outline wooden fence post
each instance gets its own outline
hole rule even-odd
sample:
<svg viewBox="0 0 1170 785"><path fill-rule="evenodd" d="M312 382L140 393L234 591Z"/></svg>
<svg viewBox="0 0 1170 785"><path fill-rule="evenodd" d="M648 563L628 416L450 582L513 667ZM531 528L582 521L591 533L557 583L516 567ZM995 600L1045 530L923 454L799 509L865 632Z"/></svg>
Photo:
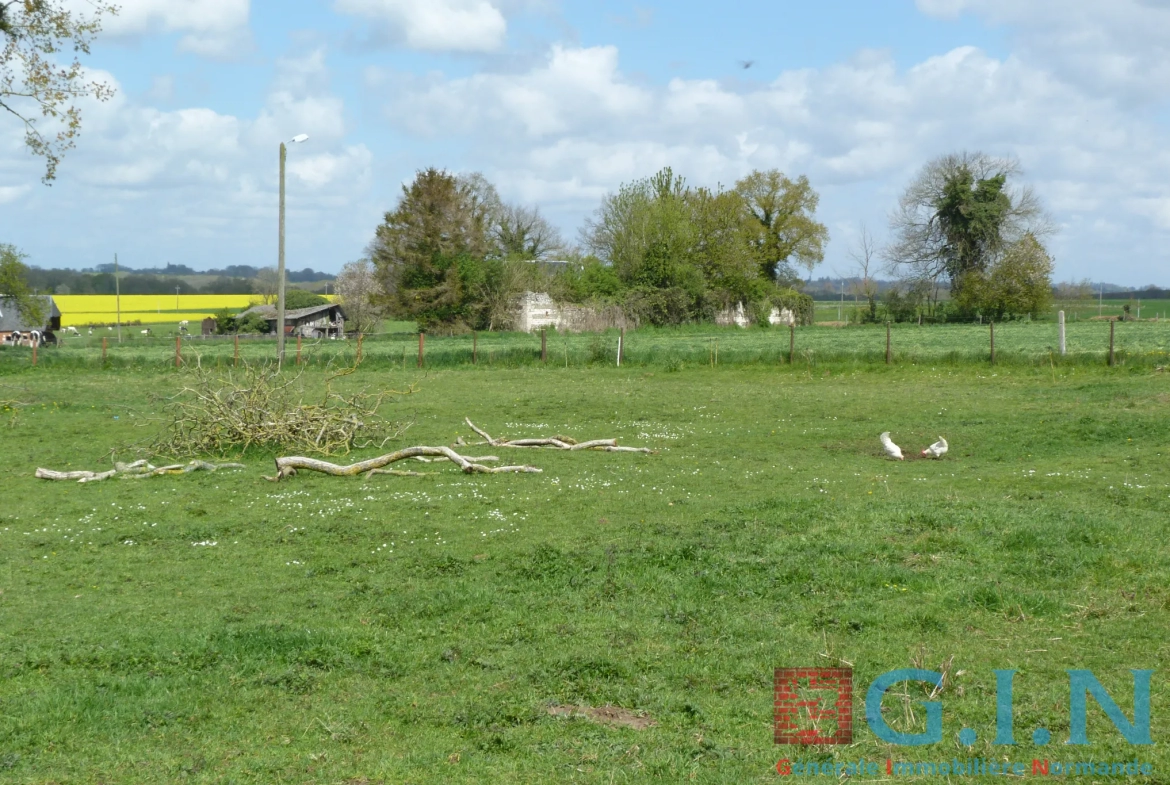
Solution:
<svg viewBox="0 0 1170 785"><path fill-rule="evenodd" d="M890 323L887 321L886 349L885 352L885 362L887 365L891 363L891 330Z"/></svg>
<svg viewBox="0 0 1170 785"><path fill-rule="evenodd" d="M238 366L239 356L239 337L238 332L234 337L234 348L233 367Z"/></svg>
<svg viewBox="0 0 1170 785"><path fill-rule="evenodd" d="M37 364L37 354L38 350L37 341L34 340L32 344L32 365L35 367Z"/></svg>
<svg viewBox="0 0 1170 785"><path fill-rule="evenodd" d="M302 347L302 335L298 334L297 337L296 360L296 365L301 365Z"/></svg>
<svg viewBox="0 0 1170 785"><path fill-rule="evenodd" d="M1061 309L1058 313L1058 329L1059 351L1063 357L1066 353L1066 327L1065 312Z"/></svg>
<svg viewBox="0 0 1170 785"><path fill-rule="evenodd" d="M356 354L356 360L355 364L359 364L362 360L362 349L363 345L364 333L359 332L357 337Z"/></svg>
<svg viewBox="0 0 1170 785"><path fill-rule="evenodd" d="M473 365L477 364L477 332L473 331L473 339L472 362Z"/></svg>
<svg viewBox="0 0 1170 785"><path fill-rule="evenodd" d="M1114 335L1115 321L1111 320L1110 321L1109 349L1108 352L1108 364L1111 368L1114 364L1115 357L1114 352Z"/></svg>
<svg viewBox="0 0 1170 785"><path fill-rule="evenodd" d="M103 336L102 341L102 362L105 363L107 359L107 338Z"/></svg>
<svg viewBox="0 0 1170 785"><path fill-rule="evenodd" d="M990 363L994 365L995 359L995 352L994 329L994 322L989 320L990 340Z"/></svg>
<svg viewBox="0 0 1170 785"><path fill-rule="evenodd" d="M795 355L794 351L795 343L795 320L790 325L790 336L789 359L789 365L794 364Z"/></svg>
<svg viewBox="0 0 1170 785"><path fill-rule="evenodd" d="M542 364L547 364L547 352L546 329L542 327L541 334L541 360Z"/></svg>
<svg viewBox="0 0 1170 785"><path fill-rule="evenodd" d="M425 334L420 332L418 336L418 348L417 367L421 369L424 367L424 356Z"/></svg>
<svg viewBox="0 0 1170 785"><path fill-rule="evenodd" d="M180 368L181 364L181 336L176 335L175 354L175 365L176 369Z"/></svg>

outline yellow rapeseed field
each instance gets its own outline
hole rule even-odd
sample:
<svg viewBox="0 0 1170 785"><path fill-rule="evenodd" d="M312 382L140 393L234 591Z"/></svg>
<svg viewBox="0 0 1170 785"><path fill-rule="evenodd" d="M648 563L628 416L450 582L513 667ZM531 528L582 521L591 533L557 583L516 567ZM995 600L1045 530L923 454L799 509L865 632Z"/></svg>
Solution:
<svg viewBox="0 0 1170 785"><path fill-rule="evenodd" d="M254 294L197 294L163 295L121 295L121 319L123 323L138 321L143 323L176 322L184 320L196 322L224 308L239 311L261 302L261 296ZM114 323L117 319L116 295L54 295L54 300L62 314L61 326L80 326L93 323ZM326 296L331 302L336 296Z"/></svg>

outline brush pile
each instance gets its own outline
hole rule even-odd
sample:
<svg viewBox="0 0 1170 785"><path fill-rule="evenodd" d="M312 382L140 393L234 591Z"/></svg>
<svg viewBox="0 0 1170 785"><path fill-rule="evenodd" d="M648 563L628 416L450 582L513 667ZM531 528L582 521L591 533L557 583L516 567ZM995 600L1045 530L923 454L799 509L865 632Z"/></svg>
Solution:
<svg viewBox="0 0 1170 785"><path fill-rule="evenodd" d="M149 447L149 454L175 456L224 455L239 454L253 447L283 452L290 451L323 455L347 454L354 449L384 445L404 433L407 425L382 418L378 410L388 398L413 392L389 390L373 393L362 390L346 394L333 391L333 381L354 372L356 366L329 377L321 399L309 400L300 374L283 376L274 365L246 365L241 369L221 377L197 368L193 381L166 402L162 415L163 431Z"/></svg>

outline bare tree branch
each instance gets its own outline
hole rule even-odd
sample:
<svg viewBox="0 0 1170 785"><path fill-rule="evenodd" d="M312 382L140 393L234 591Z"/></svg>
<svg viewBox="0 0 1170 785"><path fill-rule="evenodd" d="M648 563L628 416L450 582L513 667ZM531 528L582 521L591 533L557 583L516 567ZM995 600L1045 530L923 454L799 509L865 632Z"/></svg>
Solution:
<svg viewBox="0 0 1170 785"><path fill-rule="evenodd" d="M94 12L88 18L69 11L61 0L11 0L0 6L0 34L5 42L0 54L0 107L21 121L25 129L25 143L32 154L44 158L46 167L42 182L51 184L62 156L73 147L81 129L82 116L76 100L87 97L106 102L115 92L111 84L87 80L77 53L89 54L90 43L100 31L102 15L118 13L117 7L103 0L88 0ZM55 55L70 47L76 55L70 64L62 66L56 62ZM47 120L48 132L37 124ZM28 110L19 103L29 103Z"/></svg>

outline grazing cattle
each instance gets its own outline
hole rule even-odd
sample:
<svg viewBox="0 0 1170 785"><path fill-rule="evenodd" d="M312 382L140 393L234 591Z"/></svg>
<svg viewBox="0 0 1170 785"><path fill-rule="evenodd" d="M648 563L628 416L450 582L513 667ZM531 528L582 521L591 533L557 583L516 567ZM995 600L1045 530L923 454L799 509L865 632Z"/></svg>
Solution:
<svg viewBox="0 0 1170 785"><path fill-rule="evenodd" d="M79 336L80 334L79 330L73 326L68 326L64 328L67 333L74 336Z"/></svg>
<svg viewBox="0 0 1170 785"><path fill-rule="evenodd" d="M142 336L148 336L152 335L152 332L150 328L147 328L140 331Z"/></svg>

